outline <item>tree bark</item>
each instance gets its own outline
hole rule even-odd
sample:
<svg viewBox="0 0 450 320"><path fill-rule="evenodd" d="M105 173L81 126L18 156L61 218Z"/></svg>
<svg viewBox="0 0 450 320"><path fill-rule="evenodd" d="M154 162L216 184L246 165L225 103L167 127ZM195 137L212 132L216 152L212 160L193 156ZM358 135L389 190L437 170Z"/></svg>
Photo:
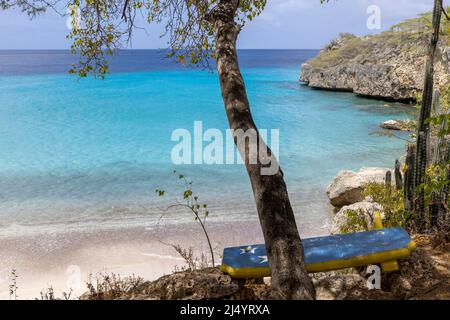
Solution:
<svg viewBox="0 0 450 320"><path fill-rule="evenodd" d="M246 132L254 132L255 139L249 139L247 143L240 144L235 140L238 149L245 162L246 169L250 179L260 223L265 241L269 264L271 269L271 299L315 299L314 287L304 265L304 255L301 241L282 172L279 167L273 175L262 175L265 166L256 154L262 149L267 148L267 154L274 162L276 160L260 135L253 120L243 78L238 63L236 43L240 28L235 21L239 3L239 0L222 0L208 16L208 20L213 24L216 41L216 60L222 95L230 128L234 130L242 130ZM251 141L257 141L256 146L252 145ZM256 163L250 161L256 156Z"/></svg>

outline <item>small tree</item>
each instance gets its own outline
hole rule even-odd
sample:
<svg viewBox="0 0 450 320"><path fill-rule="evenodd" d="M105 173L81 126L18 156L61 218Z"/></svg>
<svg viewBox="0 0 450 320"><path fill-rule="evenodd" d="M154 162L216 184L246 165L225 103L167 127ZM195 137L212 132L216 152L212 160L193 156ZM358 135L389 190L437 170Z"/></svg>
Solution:
<svg viewBox="0 0 450 320"><path fill-rule="evenodd" d="M174 172L178 177L184 184L184 190L182 194L183 201L176 200L176 203L169 206L164 210L164 213L168 211L173 208L179 208L186 209L194 215L194 219L200 226L204 234L209 248L211 259L211 263L214 268L215 264L215 257L213 247L208 233L206 229L206 220L209 215L209 211L206 203L200 203L199 196L194 193L192 187L193 182L187 179L185 175L178 173L175 170ZM164 196L167 194L166 190L160 189L156 189L155 192L160 197ZM183 251L180 246L170 245L178 251L176 252L182 253ZM187 256L181 255L185 258ZM187 261L189 259L184 259Z"/></svg>

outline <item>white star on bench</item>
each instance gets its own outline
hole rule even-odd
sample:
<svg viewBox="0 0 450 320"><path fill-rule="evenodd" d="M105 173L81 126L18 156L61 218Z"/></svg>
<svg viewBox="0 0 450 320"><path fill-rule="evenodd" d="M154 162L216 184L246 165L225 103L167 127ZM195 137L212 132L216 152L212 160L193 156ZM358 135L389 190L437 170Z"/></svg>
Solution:
<svg viewBox="0 0 450 320"><path fill-rule="evenodd" d="M246 253L255 254L255 250L257 249L251 246L249 246L243 249L239 249L241 250L241 254L240 252L241 255Z"/></svg>
<svg viewBox="0 0 450 320"><path fill-rule="evenodd" d="M267 262L268 262L268 260L267 256L257 256L261 259L263 260L259 263L261 264Z"/></svg>

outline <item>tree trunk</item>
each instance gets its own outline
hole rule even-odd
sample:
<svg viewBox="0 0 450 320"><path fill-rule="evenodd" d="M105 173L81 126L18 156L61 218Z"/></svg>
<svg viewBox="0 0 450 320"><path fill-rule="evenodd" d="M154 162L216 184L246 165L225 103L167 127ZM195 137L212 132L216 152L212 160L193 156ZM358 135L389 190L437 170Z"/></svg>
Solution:
<svg viewBox="0 0 450 320"><path fill-rule="evenodd" d="M217 67L223 99L230 128L234 130L241 130L254 136L257 142L256 146L251 142L255 139L249 138L245 144L239 144L235 137L235 142L244 161L250 180L266 246L271 273L271 298L278 299L315 299L315 291L311 280L304 266L304 254L293 211L290 203L286 186L281 169L277 168L275 174L269 175L262 174L265 166L256 154L261 150L267 150L267 156L272 158L272 162L276 160L258 132L251 113L244 82L238 63L236 43L240 28L235 22L235 18L239 4L239 0L222 0L208 16L208 20L213 23L216 40L216 55ZM253 162L249 160L256 157L257 161Z"/></svg>

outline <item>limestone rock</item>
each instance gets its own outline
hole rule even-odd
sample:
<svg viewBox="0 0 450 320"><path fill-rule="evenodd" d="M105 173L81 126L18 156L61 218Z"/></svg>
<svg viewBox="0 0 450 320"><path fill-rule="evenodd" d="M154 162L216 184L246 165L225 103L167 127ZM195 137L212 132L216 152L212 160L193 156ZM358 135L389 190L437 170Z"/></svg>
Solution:
<svg viewBox="0 0 450 320"><path fill-rule="evenodd" d="M390 169L388 168L368 167L370 168L363 168L356 172L347 170L339 172L332 182L327 188L326 193L332 205L336 207L340 207L363 201L364 200L363 191L364 185L370 182L384 183L386 174ZM392 177L394 173L391 169Z"/></svg>
<svg viewBox="0 0 450 320"><path fill-rule="evenodd" d="M409 131L409 121L397 120L387 120L380 124L380 127L384 129L390 130L403 131Z"/></svg>
<svg viewBox="0 0 450 320"><path fill-rule="evenodd" d="M358 216L358 220L365 224L365 225L369 230L373 228L374 216L375 211L382 212L382 208L379 204L372 202L363 201L350 205L342 207L339 211L334 217L332 223L330 233L333 234L337 234L342 233L343 227L349 232L353 232L366 231L361 225L358 229L358 226L349 226L349 212L355 212Z"/></svg>
<svg viewBox="0 0 450 320"><path fill-rule="evenodd" d="M427 52L428 39L425 35L416 39L405 40L400 33L388 32L377 35L358 37L345 34L334 40L321 51L318 56L308 61L301 66L300 80L304 82L311 87L325 89L354 92L359 95L398 101L412 101L416 99L417 93L422 92L424 79L424 70ZM444 88L450 84L450 51L443 38L438 47L438 53L435 69L435 88Z"/></svg>

